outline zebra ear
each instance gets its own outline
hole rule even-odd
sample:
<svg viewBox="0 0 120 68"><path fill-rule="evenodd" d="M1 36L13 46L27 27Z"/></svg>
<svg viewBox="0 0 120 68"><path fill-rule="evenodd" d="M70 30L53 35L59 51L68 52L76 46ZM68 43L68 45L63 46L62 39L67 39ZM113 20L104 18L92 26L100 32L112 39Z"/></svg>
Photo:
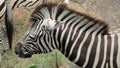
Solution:
<svg viewBox="0 0 120 68"><path fill-rule="evenodd" d="M53 20L45 20L44 24L41 26L45 26L47 28L45 29L51 30L55 29L63 24L64 23L59 21Z"/></svg>

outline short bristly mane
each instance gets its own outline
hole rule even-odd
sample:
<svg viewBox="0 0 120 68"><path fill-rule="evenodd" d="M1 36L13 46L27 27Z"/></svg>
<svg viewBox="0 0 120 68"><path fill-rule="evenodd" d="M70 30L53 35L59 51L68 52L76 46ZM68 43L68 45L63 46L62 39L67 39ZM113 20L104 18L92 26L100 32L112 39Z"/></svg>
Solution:
<svg viewBox="0 0 120 68"><path fill-rule="evenodd" d="M104 29L101 30L103 30L102 34L107 34L108 32L108 24L104 21L94 17L94 16L89 15L89 14L78 11L77 11L74 9L72 9L65 4L61 3L46 3L42 4L36 7L36 8L31 15L30 20L31 21L37 20L35 19L42 20L40 18L44 19L49 18L53 20L62 21L63 19L60 20L57 18L63 11L67 11L66 10L70 12L69 14L72 13L76 14L76 16L83 16L87 18L88 18L89 21L94 21L96 23L97 22L101 27L101 25L104 26ZM54 9L54 11L52 11L54 6L55 7L56 7L57 10ZM56 16L55 14L56 11Z"/></svg>

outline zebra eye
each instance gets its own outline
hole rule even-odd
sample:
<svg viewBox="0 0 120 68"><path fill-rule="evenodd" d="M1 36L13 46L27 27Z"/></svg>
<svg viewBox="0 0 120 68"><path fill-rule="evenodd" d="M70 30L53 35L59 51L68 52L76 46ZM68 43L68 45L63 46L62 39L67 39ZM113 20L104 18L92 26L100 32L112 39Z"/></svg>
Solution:
<svg viewBox="0 0 120 68"><path fill-rule="evenodd" d="M41 29L44 30L47 28L44 26L42 26Z"/></svg>

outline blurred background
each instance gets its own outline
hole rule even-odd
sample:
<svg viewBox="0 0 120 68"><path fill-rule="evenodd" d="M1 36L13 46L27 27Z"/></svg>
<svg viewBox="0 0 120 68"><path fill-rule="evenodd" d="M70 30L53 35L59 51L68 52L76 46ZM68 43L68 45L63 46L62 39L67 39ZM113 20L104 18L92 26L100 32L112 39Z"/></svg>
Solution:
<svg viewBox="0 0 120 68"><path fill-rule="evenodd" d="M12 51L7 51L4 53L3 53L1 57L0 68L57 68L56 65L56 52L57 54L58 62L59 68L79 68L79 67L72 63L66 58L57 50L55 50L52 52L47 54L35 55L34 55L30 58L25 59L21 58L19 58L16 54L15 56L14 49L15 45L19 39L23 36L27 29L30 28L31 23L29 21L29 17L31 13L31 12L28 11L24 9L23 9L18 8L13 11L13 16L14 28L15 30L13 40L14 38L13 42L13 46ZM109 24L109 29L110 27L109 31L113 31L119 28L120 28L120 10L119 3L120 5L120 0L71 0L69 4L70 8L74 8L75 10L84 12L89 14L95 17L100 18L104 20ZM48 0L51 1L60 2L64 0Z"/></svg>

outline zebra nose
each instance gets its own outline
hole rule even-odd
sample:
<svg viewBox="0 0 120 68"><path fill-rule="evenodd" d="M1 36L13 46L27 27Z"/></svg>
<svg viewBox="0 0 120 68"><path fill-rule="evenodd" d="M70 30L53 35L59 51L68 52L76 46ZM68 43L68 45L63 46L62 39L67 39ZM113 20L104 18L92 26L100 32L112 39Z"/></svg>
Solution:
<svg viewBox="0 0 120 68"><path fill-rule="evenodd" d="M18 43L15 48L15 53L17 54L21 54L22 53L21 50L22 44L20 43Z"/></svg>
<svg viewBox="0 0 120 68"><path fill-rule="evenodd" d="M30 52L22 51L22 48L23 44L19 43L18 43L15 48L15 52L19 57L24 58L28 58L32 56L32 54L28 53Z"/></svg>

